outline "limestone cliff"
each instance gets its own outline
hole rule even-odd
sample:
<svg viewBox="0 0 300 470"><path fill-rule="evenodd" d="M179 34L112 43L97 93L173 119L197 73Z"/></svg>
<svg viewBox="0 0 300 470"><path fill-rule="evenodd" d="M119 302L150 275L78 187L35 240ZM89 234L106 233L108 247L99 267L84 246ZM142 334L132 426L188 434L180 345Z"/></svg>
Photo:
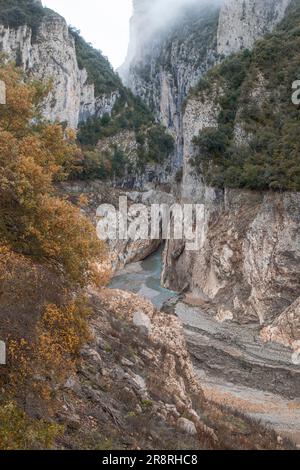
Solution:
<svg viewBox="0 0 300 470"><path fill-rule="evenodd" d="M158 118L172 133L177 142L177 150L174 162L175 169L181 166L182 158L182 149L181 110L189 88L197 83L201 76L216 60L216 38L218 19L218 7L213 3L204 7L201 2L195 3L190 7L181 9L176 18L172 18L167 24L156 24L156 19L153 10L152 2L135 1L134 6L134 15L131 22L131 41L126 62L120 70L121 77L134 93L142 97L154 111ZM163 14L157 7L157 15Z"/></svg>
<svg viewBox="0 0 300 470"><path fill-rule="evenodd" d="M300 254L300 202L299 193L293 192L280 193L211 187L206 183L204 175L195 168L193 161L196 154L200 162L206 157L195 146L195 138L206 129L220 129L221 104L226 98L226 81L214 82L211 74L209 92L190 94L183 115L183 178L181 188L181 202L203 203L205 208L205 222L202 228L202 244L200 250L193 252L185 250L185 241L167 243L163 279L165 285L176 290L187 289L193 298L213 301L215 305L215 316L221 321L233 319L241 323L256 321L268 326L262 332L264 338L278 341L297 350L299 346L299 317L300 273L298 269ZM237 159L249 145L253 163L255 149L251 145L256 128L262 130L266 125L264 120L260 119L260 127L250 126L250 109L262 110L272 106L274 96L278 96L278 89L270 85L279 72L276 68L272 76L262 61L257 69L253 60L253 70L249 72L237 104L232 131L233 139L230 145L238 147ZM269 128L268 143L272 138L272 128L276 121L275 115ZM284 128L283 137L288 143L288 127ZM229 5L221 14L230 14ZM290 116L287 111L285 122L289 122ZM291 108L291 115L295 116L296 109ZM277 141L281 133L276 129ZM254 54L259 53L259 45Z"/></svg>
<svg viewBox="0 0 300 470"><path fill-rule="evenodd" d="M214 84L211 76L208 77L209 89L206 94L199 95L190 92L193 85L217 63L222 63L225 56L253 46L255 41L271 31L284 17L291 2L287 0L255 1L227 0L208 9L194 5L183 12L164 29L156 32L153 39L149 25L150 9L148 2L135 1L135 12L132 21L132 40L127 61L122 70L123 77L132 89L152 106L160 120L166 124L176 137L177 149L175 167L182 167L182 181L180 187L182 203L203 203L205 208L205 223L202 229L202 245L198 251L187 252L184 240L167 243L163 276L164 286L177 290L189 290L191 297L212 301L215 305L215 316L222 321L227 318L243 323L255 321L270 327L264 331L264 337L278 340L287 345L298 344L299 336L298 326L300 285L298 268L300 253L299 227L300 221L300 199L297 193L278 194L234 189L218 189L207 184L203 174L195 169L193 160L197 152L194 139L205 129L217 129L220 125L220 113L229 111L221 109L222 98L227 99L229 95L222 85L222 78ZM270 84L274 78L274 73L266 68L262 58L258 67L248 71L242 88L240 101L236 103L232 124L233 144L245 148L257 129L244 121L245 114L256 116L275 98L276 88L272 91ZM147 22L148 29L142 42L141 35ZM201 34L195 34L195 30L201 29ZM282 30L287 31L287 22ZM266 42L266 50L271 45Z"/></svg>
<svg viewBox="0 0 300 470"><path fill-rule="evenodd" d="M236 0L226 0L221 7L219 20L218 31L217 48L218 54L227 55L239 51L240 49L251 48L257 39L264 36L268 32L272 30L283 18L287 8L291 0L248 0L244 1Z"/></svg>
<svg viewBox="0 0 300 470"><path fill-rule="evenodd" d="M120 74L124 82L152 108L161 122L171 131L177 143L176 154L173 163L174 170L181 167L183 160L183 147L184 133L182 120L185 100L189 91L205 73L225 56L241 49L251 47L256 40L272 29L283 18L290 0L230 0L207 2L199 0L188 2L178 10L162 6L168 2L159 3L146 0L135 0L134 5L134 13L131 23L131 38L126 63L120 68Z"/></svg>
<svg viewBox="0 0 300 470"><path fill-rule="evenodd" d="M79 122L85 120L91 116L102 116L106 113L110 114L118 97L118 78L115 76L115 83L110 90L102 93L96 90L94 80L90 79L87 69L79 66L78 53L76 46L76 34L69 29L66 22L61 16L50 10L37 6L40 10L40 16L34 26L26 18L16 23L12 21L10 16L0 15L0 50L8 55L9 59L15 61L17 65L22 66L27 75L47 82L51 81L51 91L44 103L44 116L51 121L67 122L69 126L76 128ZM99 57L107 68L111 67L108 63L99 53ZM5 2L10 8L10 2ZM113 76L113 70L109 71Z"/></svg>

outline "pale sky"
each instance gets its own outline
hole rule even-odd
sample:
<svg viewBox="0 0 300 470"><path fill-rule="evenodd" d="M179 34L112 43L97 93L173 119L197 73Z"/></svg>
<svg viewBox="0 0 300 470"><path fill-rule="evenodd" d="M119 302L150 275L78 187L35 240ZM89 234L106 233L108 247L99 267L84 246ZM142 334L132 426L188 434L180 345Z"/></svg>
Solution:
<svg viewBox="0 0 300 470"><path fill-rule="evenodd" d="M129 21L132 14L132 0L42 0L45 6L54 10L63 16L66 20L68 24L73 26L80 30L82 35L86 41L92 43L94 47L101 50L105 56L107 56L114 68L120 67L124 61L127 51L129 39Z"/></svg>

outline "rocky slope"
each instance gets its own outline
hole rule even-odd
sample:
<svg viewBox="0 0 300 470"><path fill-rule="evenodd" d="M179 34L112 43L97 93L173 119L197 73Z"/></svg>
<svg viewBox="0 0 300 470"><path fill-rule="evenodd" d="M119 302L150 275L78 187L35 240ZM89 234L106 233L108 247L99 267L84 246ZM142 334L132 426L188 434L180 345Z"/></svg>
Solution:
<svg viewBox="0 0 300 470"><path fill-rule="evenodd" d="M92 323L94 341L83 350L78 372L67 380L64 390L64 411L57 418L66 425L66 431L57 444L61 447L74 449L178 449L274 449L289 448L290 444L254 421L242 415L206 401L192 366L186 347L180 323L175 317L156 311L151 303L129 293L104 289L90 293L94 308Z"/></svg>

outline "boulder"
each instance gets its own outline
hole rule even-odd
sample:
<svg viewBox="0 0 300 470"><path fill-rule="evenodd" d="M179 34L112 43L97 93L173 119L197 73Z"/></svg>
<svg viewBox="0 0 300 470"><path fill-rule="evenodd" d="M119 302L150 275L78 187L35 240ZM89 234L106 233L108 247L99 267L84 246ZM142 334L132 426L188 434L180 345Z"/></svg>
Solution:
<svg viewBox="0 0 300 470"><path fill-rule="evenodd" d="M197 430L193 422L185 418L182 417L178 419L177 424L177 428L181 431L187 434L195 436L197 435Z"/></svg>
<svg viewBox="0 0 300 470"><path fill-rule="evenodd" d="M134 325L138 328L141 333L147 336L149 336L151 332L151 321L149 317L144 313L140 311L141 312L136 312L133 317L133 321Z"/></svg>

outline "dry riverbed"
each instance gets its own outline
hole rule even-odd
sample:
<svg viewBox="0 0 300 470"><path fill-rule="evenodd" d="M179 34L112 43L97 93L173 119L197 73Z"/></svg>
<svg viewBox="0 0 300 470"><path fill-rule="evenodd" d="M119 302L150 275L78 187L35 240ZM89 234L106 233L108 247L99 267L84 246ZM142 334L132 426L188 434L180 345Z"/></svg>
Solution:
<svg viewBox="0 0 300 470"><path fill-rule="evenodd" d="M183 324L190 353L203 390L208 399L219 404L238 410L258 420L276 430L278 434L289 438L300 446L300 367L292 363L292 351L280 345L272 343L265 343L260 339L258 325L241 325L231 322L219 323L207 309L194 305L189 305L182 301L177 301L170 310L180 319ZM161 262L161 254L157 252L142 263L136 263L125 268L112 282L112 287L130 291L150 300L159 308L168 297L174 298L174 293L161 288L160 284Z"/></svg>
<svg viewBox="0 0 300 470"><path fill-rule="evenodd" d="M219 404L225 405L238 410L254 418L271 427L284 437L288 437L300 446L300 368L292 363L291 358L292 353L288 348L272 343L262 343L257 326L238 325L231 322L219 323L198 307L191 307L180 301L174 310L183 323L190 353L204 392L207 398Z"/></svg>

